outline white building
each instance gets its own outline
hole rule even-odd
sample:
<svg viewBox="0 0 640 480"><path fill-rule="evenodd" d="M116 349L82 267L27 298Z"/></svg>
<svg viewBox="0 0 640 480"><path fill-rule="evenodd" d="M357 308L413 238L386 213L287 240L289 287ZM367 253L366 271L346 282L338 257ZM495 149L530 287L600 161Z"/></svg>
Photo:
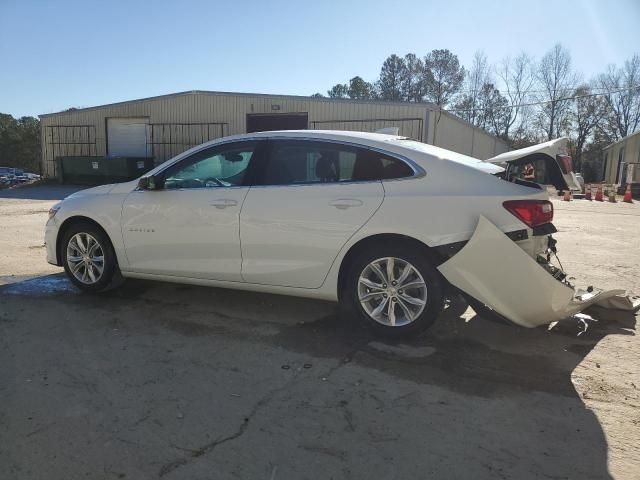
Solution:
<svg viewBox="0 0 640 480"><path fill-rule="evenodd" d="M603 151L604 158L603 169L603 174L605 183L612 184L626 185L628 183L636 183L640 182L640 130L623 138L618 141L607 146Z"/></svg>

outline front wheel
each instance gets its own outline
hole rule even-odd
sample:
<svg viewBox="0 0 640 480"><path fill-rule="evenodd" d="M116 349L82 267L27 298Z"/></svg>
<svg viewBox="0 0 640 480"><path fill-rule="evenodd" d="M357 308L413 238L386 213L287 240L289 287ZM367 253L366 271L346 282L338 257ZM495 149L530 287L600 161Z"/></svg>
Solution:
<svg viewBox="0 0 640 480"><path fill-rule="evenodd" d="M427 329L435 322L443 307L443 283L438 273L421 250L408 245L396 247L375 246L364 251L355 258L348 271L346 282L346 290L342 300L363 320L376 331L388 336L399 337L415 335Z"/></svg>
<svg viewBox="0 0 640 480"><path fill-rule="evenodd" d="M62 244L62 252L64 269L71 282L83 291L96 292L107 290L116 286L123 281L117 264L117 260L111 242L105 233L97 227L88 223L80 223L70 227L63 235Z"/></svg>

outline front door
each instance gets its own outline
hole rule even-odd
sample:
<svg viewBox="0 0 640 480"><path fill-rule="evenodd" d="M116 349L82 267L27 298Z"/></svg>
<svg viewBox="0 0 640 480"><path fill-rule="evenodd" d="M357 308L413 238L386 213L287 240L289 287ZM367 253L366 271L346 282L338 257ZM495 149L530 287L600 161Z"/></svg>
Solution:
<svg viewBox="0 0 640 480"><path fill-rule="evenodd" d="M258 153L260 142L230 143L208 148L183 159L160 174L158 190L135 190L124 201L122 217L122 232L130 270L143 273L232 281L240 281L241 258L239 234L239 217L241 208L248 191L248 175Z"/></svg>
<svg viewBox="0 0 640 480"><path fill-rule="evenodd" d="M366 161L367 151L350 146L318 141L290 140L270 140L268 160L258 178L260 185L252 186L245 200L241 215L242 265L242 277L246 282L263 284L309 288L317 288L321 286L338 252L353 234L366 223L383 201L384 193L381 181L374 179L356 181L358 162Z"/></svg>

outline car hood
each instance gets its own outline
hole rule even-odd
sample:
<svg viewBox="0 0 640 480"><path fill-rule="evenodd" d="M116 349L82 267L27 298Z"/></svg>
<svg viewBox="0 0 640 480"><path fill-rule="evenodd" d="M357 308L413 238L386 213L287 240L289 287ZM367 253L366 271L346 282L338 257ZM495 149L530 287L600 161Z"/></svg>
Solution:
<svg viewBox="0 0 640 480"><path fill-rule="evenodd" d="M65 198L75 198L92 195L98 195L107 194L114 188L115 184L108 184L106 185L101 185L96 187L84 189L74 193Z"/></svg>
<svg viewBox="0 0 640 480"><path fill-rule="evenodd" d="M124 193L128 193L135 189L138 183L138 179L132 181L113 184L108 184L81 190L70 195L65 198L75 198L87 196Z"/></svg>
<svg viewBox="0 0 640 480"><path fill-rule="evenodd" d="M566 155L568 151L568 137L563 137L528 147L503 153L484 161L495 164L508 163L513 162L528 156L535 154L545 154L555 159L557 155Z"/></svg>

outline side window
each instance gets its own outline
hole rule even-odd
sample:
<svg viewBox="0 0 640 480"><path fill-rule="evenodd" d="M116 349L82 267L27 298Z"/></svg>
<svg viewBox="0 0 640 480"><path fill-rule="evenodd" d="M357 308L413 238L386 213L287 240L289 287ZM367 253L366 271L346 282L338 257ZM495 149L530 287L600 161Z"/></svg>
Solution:
<svg viewBox="0 0 640 480"><path fill-rule="evenodd" d="M383 180L404 178L413 176L414 172L412 168L403 161L399 159L373 151L367 151L366 156L359 160L354 171L354 181L375 180Z"/></svg>
<svg viewBox="0 0 640 480"><path fill-rule="evenodd" d="M358 149L349 146L322 142L287 140L273 140L263 182L266 185L281 185L336 182L351 181L356 161L360 154Z"/></svg>
<svg viewBox="0 0 640 480"><path fill-rule="evenodd" d="M181 161L167 170L164 176L164 189L201 188L209 188L239 186L243 185L249 164L257 147L257 142L244 142L213 147L197 153Z"/></svg>
<svg viewBox="0 0 640 480"><path fill-rule="evenodd" d="M371 181L392 178L398 178L413 175L412 169L402 161L361 148L327 142L284 140L277 140L272 142L272 146L263 181L263 185L285 185L319 183L333 183L363 181Z"/></svg>

